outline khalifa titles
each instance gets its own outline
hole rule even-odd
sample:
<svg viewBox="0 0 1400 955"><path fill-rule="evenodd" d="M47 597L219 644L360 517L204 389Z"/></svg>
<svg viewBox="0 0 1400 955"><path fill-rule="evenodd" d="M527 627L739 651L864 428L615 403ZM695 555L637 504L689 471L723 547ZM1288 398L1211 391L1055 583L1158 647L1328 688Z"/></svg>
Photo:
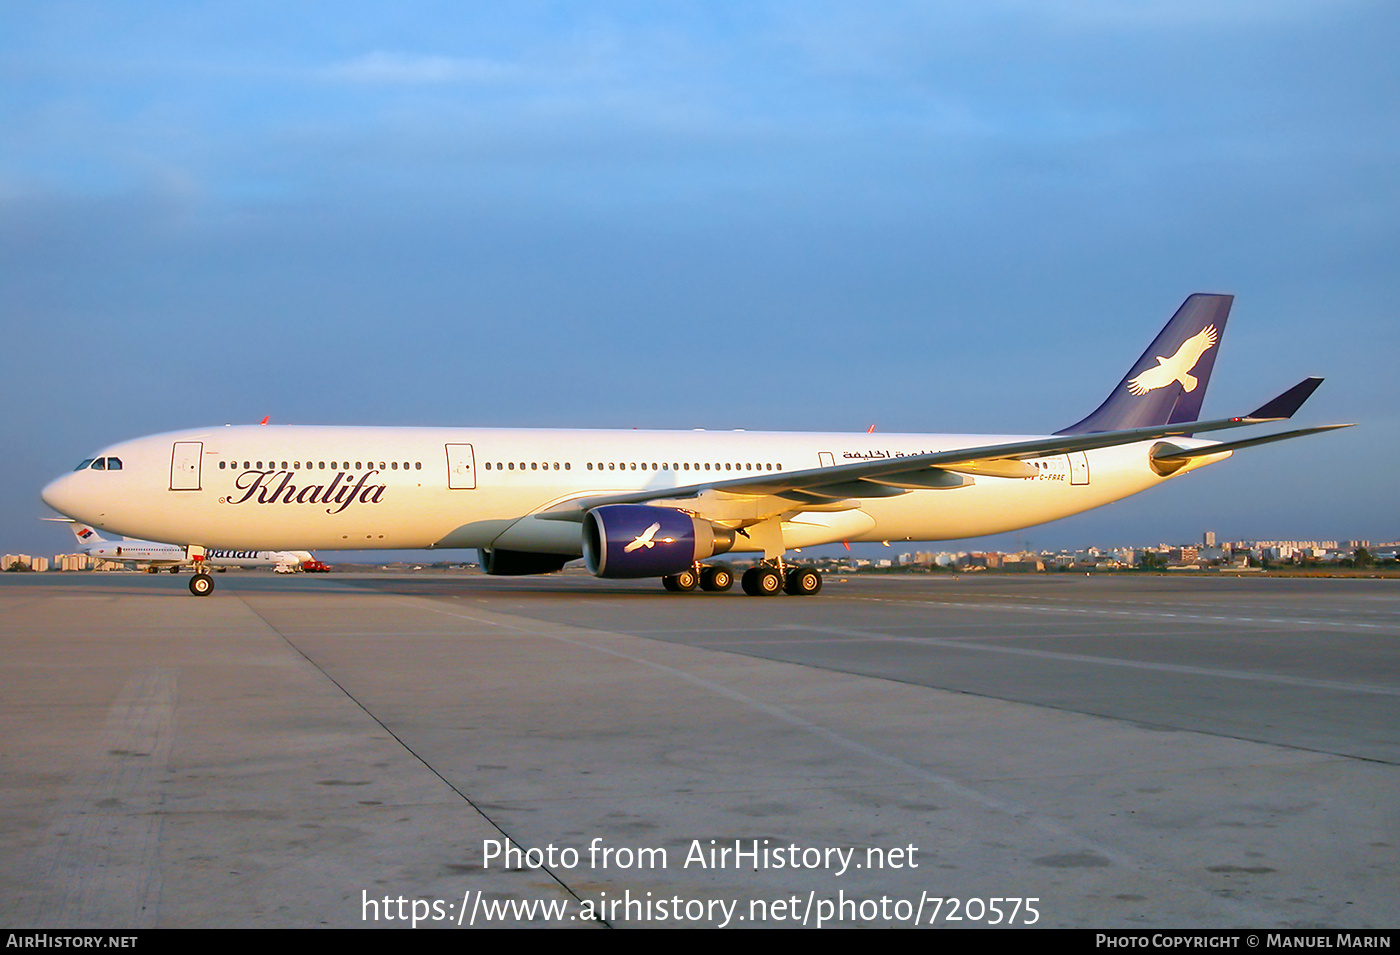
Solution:
<svg viewBox="0 0 1400 955"><path fill-rule="evenodd" d="M233 494L220 498L220 503L239 504L251 501L260 504L313 504L334 505L326 508L329 514L339 514L352 504L379 504L388 485L369 483L373 478L381 473L379 469L369 469L357 477L354 472L339 469L328 484L309 484L298 486L292 483L297 474L295 470L264 470L248 469L239 474L234 482L237 489L243 492L241 497Z"/></svg>

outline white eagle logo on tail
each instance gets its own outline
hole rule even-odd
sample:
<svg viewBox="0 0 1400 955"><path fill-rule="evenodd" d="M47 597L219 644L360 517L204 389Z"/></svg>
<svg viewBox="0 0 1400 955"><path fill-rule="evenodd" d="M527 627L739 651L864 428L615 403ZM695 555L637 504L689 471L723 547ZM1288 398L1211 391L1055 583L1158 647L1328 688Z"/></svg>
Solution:
<svg viewBox="0 0 1400 955"><path fill-rule="evenodd" d="M1170 358L1157 356L1157 366L1148 369L1129 381L1128 386L1132 395L1142 395L1150 391L1164 387L1174 381L1181 384L1185 392L1192 392L1196 387L1199 380L1190 373L1203 354L1218 342L1218 333L1214 325L1210 325L1184 342Z"/></svg>

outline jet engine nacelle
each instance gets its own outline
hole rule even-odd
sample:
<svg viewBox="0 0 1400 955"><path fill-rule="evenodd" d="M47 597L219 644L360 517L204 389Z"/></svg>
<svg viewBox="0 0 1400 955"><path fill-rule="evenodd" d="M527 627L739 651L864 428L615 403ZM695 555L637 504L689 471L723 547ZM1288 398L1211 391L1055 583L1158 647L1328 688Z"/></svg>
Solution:
<svg viewBox="0 0 1400 955"><path fill-rule="evenodd" d="M583 550L587 568L598 577L617 578L664 577L691 568L696 562L729 550L734 544L734 532L676 509L643 505L618 504L598 507L585 514L583 529Z"/></svg>

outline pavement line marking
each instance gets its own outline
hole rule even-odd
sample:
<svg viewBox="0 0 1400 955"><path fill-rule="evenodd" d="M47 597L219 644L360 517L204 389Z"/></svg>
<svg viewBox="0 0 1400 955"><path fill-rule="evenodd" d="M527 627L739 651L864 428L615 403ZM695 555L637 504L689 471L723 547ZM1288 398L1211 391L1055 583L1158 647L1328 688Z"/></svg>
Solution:
<svg viewBox="0 0 1400 955"><path fill-rule="evenodd" d="M803 624L789 624L781 628L793 631L807 631L868 640L898 642L1052 660L1059 662L1071 662L1228 679L1386 696L1400 696L1400 688L1381 685L1353 683L1278 675L1125 659L1020 647L1002 646L959 640L950 640L934 637L917 637Z"/></svg>

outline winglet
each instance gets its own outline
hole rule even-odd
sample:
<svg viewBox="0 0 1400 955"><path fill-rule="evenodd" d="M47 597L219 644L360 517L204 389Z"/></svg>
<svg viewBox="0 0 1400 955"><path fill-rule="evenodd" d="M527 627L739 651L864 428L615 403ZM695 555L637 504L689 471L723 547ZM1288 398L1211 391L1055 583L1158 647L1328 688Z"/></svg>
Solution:
<svg viewBox="0 0 1400 955"><path fill-rule="evenodd" d="M1248 419L1273 420L1289 419L1297 411L1323 381L1321 377L1311 377L1306 379L1247 415Z"/></svg>

